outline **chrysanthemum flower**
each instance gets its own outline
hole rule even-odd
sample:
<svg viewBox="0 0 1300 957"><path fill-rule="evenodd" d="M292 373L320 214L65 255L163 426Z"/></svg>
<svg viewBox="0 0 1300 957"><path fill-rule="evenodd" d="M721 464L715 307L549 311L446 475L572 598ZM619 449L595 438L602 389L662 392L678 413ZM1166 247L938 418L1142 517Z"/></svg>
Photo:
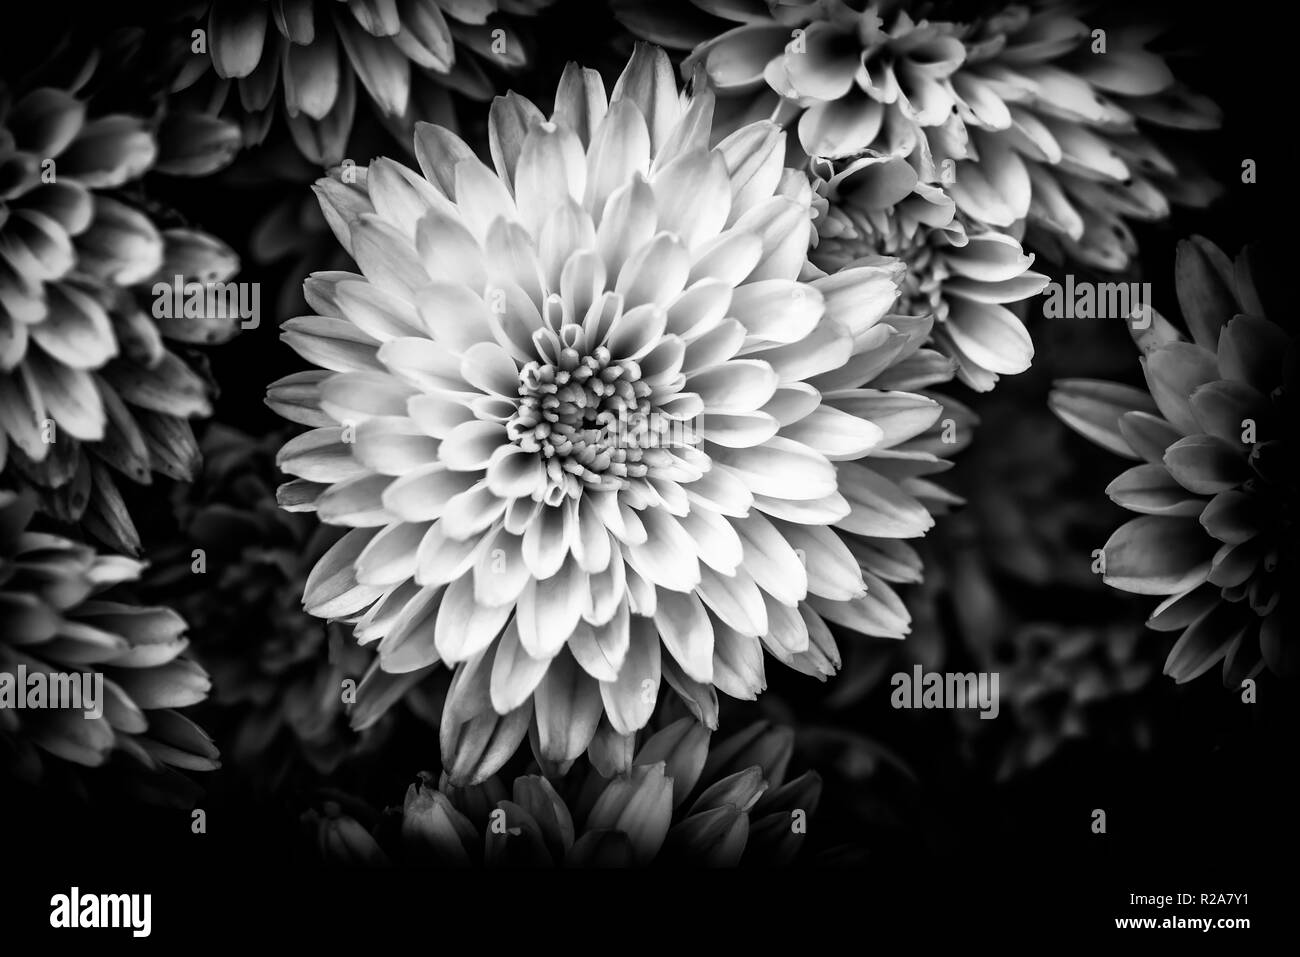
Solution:
<svg viewBox="0 0 1300 957"><path fill-rule="evenodd" d="M820 797L821 779L813 770L786 781L794 740L793 730L760 722L710 747L710 732L689 717L680 719L618 755L614 765L553 783L539 774L515 777L509 791L496 776L466 789L424 773L409 788L401 808L392 808L371 831L334 800L303 816L322 858L333 864L452 867L477 866L638 866L674 864L691 866L786 865L800 852Z"/></svg>
<svg viewBox="0 0 1300 957"><path fill-rule="evenodd" d="M933 341L941 352L955 360L960 380L977 391L991 390L1001 375L1017 374L1028 369L1034 353L1032 340L1019 317L1005 306L1039 294L1049 279L1029 269L1035 257L1025 253L1016 239L955 216L955 204L940 188L923 183L914 165L901 157L872 152L837 163L818 159L811 164L817 191L828 200L828 213L818 226L819 241L811 259L828 272L885 257L897 258L907 266L897 310L908 315L933 315Z"/></svg>
<svg viewBox="0 0 1300 957"><path fill-rule="evenodd" d="M682 69L689 75L698 64L731 113L748 122L778 113L797 118L799 143L808 156L845 157L883 143L882 151L905 157L924 145L921 128L949 122L958 100L950 78L963 62L965 51L954 24L918 21L900 4L856 4L833 0L807 0L776 4L725 5L702 0L667 4L644 0L616 0L614 7L621 20L638 35L669 46L693 48Z"/></svg>
<svg viewBox="0 0 1300 957"><path fill-rule="evenodd" d="M996 228L1010 228L1023 221L1028 225L1027 242L1044 252L1060 250L1075 260L1106 270L1126 269L1137 248L1127 221L1165 219L1172 201L1204 206L1218 191L1187 157L1172 158L1159 144L1160 130L1209 130L1219 126L1219 108L1178 82L1164 57L1146 48L1162 31L1145 23L1097 30L1080 4L1017 4L973 25L964 35L966 62L953 82L959 94L959 125L940 128L929 137L935 162L955 161L949 190L963 214Z"/></svg>
<svg viewBox="0 0 1300 957"><path fill-rule="evenodd" d="M374 651L357 645L343 624L323 622L304 613L299 597L308 572L343 531L282 510L274 503L274 454L284 437L275 435L259 440L215 424L203 436L203 470L178 499L175 544L151 550L150 594L178 609L192 624L193 655L212 674L213 698L229 725L227 757L238 765L260 767L275 781L305 767L326 775L348 760L370 752L383 741L392 722L377 723L359 735L348 727L346 679L354 690L374 661Z"/></svg>
<svg viewBox="0 0 1300 957"><path fill-rule="evenodd" d="M698 67L741 120L771 115L798 125L800 143L808 156L840 159L871 150L881 155L912 158L926 184L943 186L969 221L1019 235L1028 224L1030 245L1110 270L1126 268L1135 246L1126 220L1164 218L1172 201L1202 205L1214 196L1214 187L1181 156L1176 164L1152 130L1207 130L1219 125L1218 108L1178 83L1164 58L1145 47L1160 31L1144 25L1109 29L1100 39L1072 3L1019 3L970 21L917 19L926 4L808 0L776 4L719 4L706 0L616 0L621 20L640 36L692 51L682 67L689 72Z"/></svg>
<svg viewBox="0 0 1300 957"><path fill-rule="evenodd" d="M161 263L161 239L149 223L97 190L112 189L140 176L154 160L155 143L139 119L113 115L87 121L84 105L70 92L43 87L11 101L6 92L0 92L0 167L4 173L0 203L0 391L4 427L0 434L0 462L11 443L39 461L49 451L38 435L45 412L70 435L86 439L101 439L105 414L90 371L104 365L120 351L110 321L97 301L76 282L78 272L88 273L88 280L139 282L151 276Z"/></svg>
<svg viewBox="0 0 1300 957"><path fill-rule="evenodd" d="M225 244L200 231L180 227L163 229L116 190L142 176L156 157L155 141L140 119L120 114L91 118L75 92L40 87L19 97L0 117L0 168L8 171L0 211L0 449L0 463L41 492L44 506L65 522L84 522L89 533L118 549L134 552L140 543L113 478L114 472L146 484L152 472L187 479L198 455L187 419L210 412L210 385L167 346L221 342L238 331L237 318L156 320L150 315L153 280L223 281L238 269L238 258Z"/></svg>
<svg viewBox="0 0 1300 957"><path fill-rule="evenodd" d="M452 92L485 102L495 89L483 66L515 71L526 63L524 42L510 22L513 16L532 16L552 0L382 0L260 0L205 0L192 6L196 24L207 32L207 56L197 56L178 75L173 87L178 93L199 83L205 104L243 117L246 146L261 143L277 113L277 100L281 100L292 140L307 159L318 165L337 165L343 158L355 114L358 83L382 121L402 139L408 138L414 118L447 113Z"/></svg>
<svg viewBox="0 0 1300 957"><path fill-rule="evenodd" d="M1154 313L1149 327L1136 332L1148 392L1115 383L1085 379L1061 380L1052 397L1053 408L1067 424L1110 451L1142 463L1121 474L1106 489L1113 502L1141 515L1119 528L1104 546L1104 580L1115 588L1139 594L1167 596L1147 622L1155 630L1182 631L1165 664L1165 672L1180 683L1195 678L1222 660L1225 685L1233 686L1265 667L1286 675L1294 671L1294 597L1286 590L1296 579L1296 510L1300 477L1294 445L1297 358L1295 330L1267 318L1259 296L1248 251L1234 262L1207 240L1196 237L1179 245L1176 276L1178 297L1191 339Z"/></svg>
<svg viewBox="0 0 1300 957"><path fill-rule="evenodd" d="M571 66L563 78L550 120L520 97L498 100L492 119L494 173L448 130L422 125L415 141L423 176L384 159L370 164L366 198L328 178L318 186L326 215L363 272L316 274L305 289L318 314L287 322L285 340L328 371L300 373L273 385L268 402L288 417L316 428L285 445L279 465L299 479L280 490L283 504L353 528L325 555L308 581L303 601L313 615L354 620L361 641L376 641L387 672L412 672L440 662L457 669L442 720L444 759L456 780L481 780L495 771L535 723L543 757L563 764L583 753L604 716L617 734L630 735L648 721L664 678L710 726L717 720L715 690L750 699L764 688L762 649L808 674L829 675L839 660L825 620L868 633L903 637L908 617L888 584L904 539L921 535L934 523L926 504L946 498L925 476L944 469L939 402L911 391L952 376L948 360L922 348L931 319L886 316L897 295L897 265L854 268L804 283L812 192L802 174L782 171L783 135L770 122L752 125L708 149L712 95L680 100L663 52L640 47L607 102L597 75Z"/></svg>
<svg viewBox="0 0 1300 957"><path fill-rule="evenodd" d="M40 753L85 767L103 766L116 751L151 769L209 770L218 766L216 749L205 733L177 710L204 700L210 684L204 670L188 658L184 621L172 609L136 605L107 590L138 578L143 566L131 559L97 554L93 548L27 527L34 511L33 498L0 491L0 669L11 675L45 673L81 674L90 670L103 675L102 715L91 719L80 710L54 709L26 710L0 709L0 741L21 777L38 777L44 764Z"/></svg>

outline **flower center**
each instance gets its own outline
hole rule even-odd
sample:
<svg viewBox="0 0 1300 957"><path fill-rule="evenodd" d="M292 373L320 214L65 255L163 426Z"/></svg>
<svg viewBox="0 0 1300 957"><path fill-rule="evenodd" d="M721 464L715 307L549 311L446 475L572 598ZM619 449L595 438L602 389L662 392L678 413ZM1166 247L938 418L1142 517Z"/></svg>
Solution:
<svg viewBox="0 0 1300 957"><path fill-rule="evenodd" d="M552 361L532 360L521 369L518 408L506 424L508 438L526 452L541 454L549 481L545 499L551 505L566 497L576 497L584 486L613 491L626 485L629 480L645 477L659 460L658 450L665 445L668 422L651 408L652 385L643 380L640 366L635 360L614 360L604 345L584 354L566 345Z"/></svg>
<svg viewBox="0 0 1300 957"><path fill-rule="evenodd" d="M924 315L932 313L941 319L947 314L942 299L942 285L947 273L925 229L916 229L908 236L892 215L867 214L851 207L844 207L840 211L858 233L857 237L834 238L825 242L824 265L843 265L867 256L884 256L897 258L907 266L893 311L901 315Z"/></svg>

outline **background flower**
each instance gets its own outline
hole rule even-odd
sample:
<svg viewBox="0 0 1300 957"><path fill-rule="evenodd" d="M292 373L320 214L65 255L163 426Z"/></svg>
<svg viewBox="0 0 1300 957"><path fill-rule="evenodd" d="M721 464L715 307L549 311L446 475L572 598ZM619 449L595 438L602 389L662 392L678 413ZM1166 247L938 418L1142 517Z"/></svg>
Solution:
<svg viewBox="0 0 1300 957"><path fill-rule="evenodd" d="M171 609L137 605L117 587L138 579L143 566L131 559L97 554L91 547L29 528L35 505L31 497L0 490L0 669L16 678L22 666L27 674L96 672L103 675L102 716L92 718L79 711L50 708L31 710L0 709L0 738L9 772L28 782L39 780L51 757L83 767L99 768L116 755L180 784L184 781L173 769L204 771L218 767L217 750L206 734L178 710L202 701L210 687L206 673L187 656L186 623Z"/></svg>
<svg viewBox="0 0 1300 957"><path fill-rule="evenodd" d="M140 189L140 179L157 159L157 144L146 120L130 114L95 112L99 55L94 53L69 89L43 86L17 91L0 118L0 164L11 174L4 188L0 245L5 251L0 270L0 464L19 481L38 489L44 509L120 551L137 553L140 539L116 483L115 473L147 485L154 471L172 478L187 478L198 460L189 418L209 414L212 386L172 349L227 341L239 328L231 318L181 318L159 323L151 316L154 282L225 281L238 270L238 257L226 244L158 209Z"/></svg>
<svg viewBox="0 0 1300 957"><path fill-rule="evenodd" d="M682 66L686 76L698 67L738 123L772 115L796 126L806 156L837 160L871 151L875 155L911 159L924 183L945 189L967 221L1027 238L1032 248L1108 270L1127 269L1136 246L1127 222L1165 218L1172 202L1205 206L1219 189L1165 131L1205 131L1219 126L1219 108L1178 81L1164 55L1149 49L1163 32L1157 21L1125 20L1072 3L1015 3L951 18L940 5L899 2L848 3L841 0L735 5L699 1L618 0L614 7L632 32L675 48L692 50Z"/></svg>
<svg viewBox="0 0 1300 957"><path fill-rule="evenodd" d="M203 438L204 466L193 485L178 493L177 524L151 552L154 566L147 579L150 595L178 609L192 623L193 655L212 675L212 704L219 708L210 724L226 743L226 760L242 766L265 790L280 791L286 783L317 780L372 754L386 742L397 714L389 713L357 733L349 725L348 705L375 660L374 650L357 645L344 625L315 619L302 609L300 599L307 574L343 531L276 507L274 454L285 438L277 433L258 440L224 426L212 425Z"/></svg>
<svg viewBox="0 0 1300 957"><path fill-rule="evenodd" d="M1013 228L1024 222L1031 247L1105 270L1128 269L1137 246L1128 222L1167 218L1171 202L1203 206L1219 194L1219 186L1201 171L1196 160L1166 135L1168 131L1204 131L1216 128L1222 119L1217 105L1179 82L1165 56L1151 49L1165 31L1158 21L1089 10L1082 3L1012 5L972 25L963 38L967 48L965 64L953 81L959 92L962 128L942 129L930 140L936 163L955 162L948 188L963 213L996 228Z"/></svg>
<svg viewBox="0 0 1300 957"><path fill-rule="evenodd" d="M1028 369L1034 353L1033 341L1021 320L1008 306L1038 294L1047 284L1047 277L1028 268L1035 257L1024 253L1017 239L957 216L955 204L941 189L924 183L907 159L870 152L838 163L817 159L811 164L816 188L828 201L827 213L818 227L819 240L811 256L817 265L830 271L894 256L906 265L897 311L907 315L933 315L933 342L940 352L954 360L958 379L976 391L992 390L1000 375L1018 374Z"/></svg>
<svg viewBox="0 0 1300 957"><path fill-rule="evenodd" d="M398 140L409 140L414 120L449 114L453 94L484 102L492 96L495 87L486 70L516 71L527 63L525 43L513 20L530 17L552 0L364 0L345 4L338 0L203 0L190 6L194 29L204 30L205 47L181 66L172 88L213 113L239 117L246 146L261 144L281 107L294 144L313 165L337 165L346 155L359 93L372 105L377 116Z"/></svg>
<svg viewBox="0 0 1300 957"><path fill-rule="evenodd" d="M957 718L966 725L971 749L996 748L997 758L990 762L1002 780L1030 771L1062 752L1070 743L1089 742L1117 749L1144 750L1152 742L1152 720L1142 693L1157 671L1141 650L1143 636L1137 624L1123 620L1101 625L1031 620L999 639L979 662L982 670L999 673L1000 721L982 721L977 713L961 712Z"/></svg>
<svg viewBox="0 0 1300 957"><path fill-rule="evenodd" d="M1258 290L1249 249L1234 262L1209 241L1196 237L1180 244L1176 272L1178 298L1191 340L1155 312L1144 328L1133 327L1147 390L1099 380L1075 379L1060 381L1052 397L1053 408L1066 424L1108 450L1139 462L1106 487L1111 500L1140 516L1121 526L1105 545L1105 580L1115 588L1138 594L1167 596L1147 622L1155 630L1182 632L1165 663L1165 673L1182 683L1222 662L1225 686L1234 687L1267 665L1277 673L1290 674L1296 665L1288 634L1294 605L1284 590L1296 572L1295 513L1298 473L1289 424L1294 421L1296 394L1296 336L1289 320L1270 320Z"/></svg>
<svg viewBox="0 0 1300 957"><path fill-rule="evenodd" d="M455 867L473 866L642 866L670 863L692 866L787 865L800 854L822 791L820 778L813 770L787 781L793 743L793 731L758 722L714 744L709 730L687 716L648 736L635 748L628 744L602 755L595 766L554 781L537 774L515 776L509 789L495 776L470 787L457 787L424 773L409 787L402 807L388 810L370 830L347 811L349 802L323 797L321 810L306 811L303 822L321 857L332 864ZM377 817L360 807L362 818Z"/></svg>

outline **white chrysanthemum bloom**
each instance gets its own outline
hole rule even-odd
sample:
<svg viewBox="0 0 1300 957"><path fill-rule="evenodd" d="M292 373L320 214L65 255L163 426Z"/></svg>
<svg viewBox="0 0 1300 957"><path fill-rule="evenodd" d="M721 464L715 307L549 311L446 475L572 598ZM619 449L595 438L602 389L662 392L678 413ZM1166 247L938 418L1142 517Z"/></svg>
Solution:
<svg viewBox="0 0 1300 957"><path fill-rule="evenodd" d="M934 522L923 500L942 496L922 477L945 467L932 452L941 404L922 394L859 386L886 378L920 387L951 376L951 366L922 348L933 320L886 316L897 295L901 265L863 266L805 283L813 193L804 175L783 169L784 133L766 121L743 128L710 150L712 94L681 98L664 52L642 45L607 99L598 74L569 65L549 119L519 96L498 99L491 116L492 171L452 132L421 125L415 147L423 176L382 158L369 165L362 191L328 178L318 188L328 220L362 271L314 274L304 292L317 315L287 321L285 340L326 372L302 372L272 385L268 402L286 417L315 428L285 445L278 463L297 479L281 489L282 504L352 528L321 560L307 582L303 603L316 616L354 620L360 641L376 641L383 672L409 676L440 662L456 670L442 719L444 761L455 780L481 780L499 768L534 724L538 757L561 766L581 754L598 734L628 736L647 723L665 678L705 724L716 726L716 690L751 700L765 687L761 648L808 674L832 674L840 659L826 622L901 638L907 614L885 583L909 560L900 539L922 535ZM400 680L375 693L400 694Z"/></svg>

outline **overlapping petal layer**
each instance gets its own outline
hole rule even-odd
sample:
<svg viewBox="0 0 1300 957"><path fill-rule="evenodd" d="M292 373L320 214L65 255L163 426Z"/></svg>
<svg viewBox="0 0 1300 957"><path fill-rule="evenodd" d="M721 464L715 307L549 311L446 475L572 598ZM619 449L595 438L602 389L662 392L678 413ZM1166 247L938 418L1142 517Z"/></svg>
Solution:
<svg viewBox="0 0 1300 957"><path fill-rule="evenodd" d="M186 623L170 608L136 605L110 589L138 578L143 567L131 559L97 554L92 547L28 528L35 506L31 497L0 491L0 668L15 684L15 694L26 694L27 687L16 686L19 675L103 675L103 693L98 716L45 701L42 707L19 710L10 701L0 712L0 734L18 777L36 778L49 756L84 767L99 767L118 751L150 770L209 770L218 766L217 750L206 734L179 711L205 699L210 684L205 671L187 655Z"/></svg>
<svg viewBox="0 0 1300 957"><path fill-rule="evenodd" d="M1156 630L1182 632L1164 667L1179 683L1197 677L1222 660L1225 684L1234 685L1265 667L1288 675L1296 668L1291 625L1295 603L1287 588L1296 578L1296 498L1300 480L1294 446L1297 347L1294 327L1267 318L1257 289L1249 249L1234 262L1207 240L1197 237L1180 244L1176 274L1178 296L1191 340L1156 313L1149 327L1136 333L1147 390L1096 380L1061 380L1052 397L1053 408L1066 424L1098 444L1137 463L1106 488L1113 501L1138 515L1115 532L1105 546L1105 581L1123 591L1165 597L1147 623Z"/></svg>
<svg viewBox="0 0 1300 957"><path fill-rule="evenodd" d="M1163 132L1213 129L1221 119L1216 106L1180 84L1163 56L1148 49L1162 29L1149 23L1095 24L1080 3L1017 3L972 19L929 19L932 4L826 1L720 4L707 0L617 0L616 11L634 33L691 52L683 65L687 76L698 67L726 104L720 111L735 124L770 115L796 125L806 155L835 160L871 153L911 159L925 184L944 187L967 221L1018 236L1028 227L1031 246L1109 270L1126 268L1136 247L1127 221L1164 218L1172 201L1202 206L1218 192L1190 157L1171 153Z"/></svg>
<svg viewBox="0 0 1300 957"><path fill-rule="evenodd" d="M1034 345L1020 318L1008 306L1034 296L1046 286L1048 277L1029 268L1034 260L1014 237L985 227L958 213L953 200L938 187L924 184L911 160L871 152L840 162L816 160L812 164L817 192L828 200L828 212L818 225L819 241L811 259L828 271L893 256L907 265L898 310L909 315L934 316L933 340L938 350L955 361L959 380L977 391L992 390L1000 375L1019 374L1030 367Z"/></svg>
<svg viewBox="0 0 1300 957"><path fill-rule="evenodd" d="M126 199L120 189L138 180L153 165L158 147L142 119L122 114L91 116L76 92L42 86L19 95L0 121L0 165L6 176L0 195L0 467L40 492L43 507L64 522L81 523L96 538L124 552L138 551L139 539L116 484L115 473L146 484L153 472L180 479L189 478L198 458L188 419L210 412L211 386L170 348L222 342L238 332L238 317L183 317L158 323L152 316L154 283L222 282L238 271L238 259L227 245L194 228L160 228L147 210Z"/></svg>
<svg viewBox="0 0 1300 957"><path fill-rule="evenodd" d="M456 669L441 725L444 757L454 781L480 781L495 771L533 727L543 760L567 767L603 731L626 737L646 724L665 680L707 726L716 725L716 691L751 699L765 687L762 650L806 673L826 677L839 663L827 622L869 634L903 637L908 615L888 583L912 578L917 561L903 540L924 534L950 497L929 480L959 443L956 416L924 390L952 377L952 363L924 347L932 319L889 315L902 273L896 262L824 273L807 265L812 191L803 175L783 169L783 134L769 122L745 127L709 149L713 95L680 98L664 53L640 46L609 99L594 72L567 69L550 119L520 97L498 98L492 110L492 169L446 129L422 125L415 140L422 176L386 159L371 163L361 192L330 177L317 186L326 217L362 271L313 274L305 295L318 314L286 322L285 340L324 371L298 373L272 385L267 401L285 416L313 428L281 449L279 465L298 479L281 489L282 503L351 529L311 573L303 600L312 614L354 621L359 640L377 643L382 669L394 676L417 674L441 662Z"/></svg>
<svg viewBox="0 0 1300 957"><path fill-rule="evenodd" d="M177 496L178 534L173 542L151 551L151 569L146 579L150 597L174 607L190 622L194 655L212 676L214 703L219 705L228 761L260 773L259 783L273 787L309 772L331 774L345 762L374 752L386 739L392 720L379 721L359 734L350 730L346 710L356 687L376 660L372 649L357 645L344 625L320 622L302 610L300 598L308 572L344 531L274 506L274 455L285 437L274 435L258 440L216 423L207 430L202 443L203 467L192 486Z"/></svg>
<svg viewBox="0 0 1300 957"><path fill-rule="evenodd" d="M405 141L416 118L450 115L452 93L486 102L495 89L485 67L513 72L528 62L523 36L511 21L536 14L552 0L306 0L207 0L194 10L195 26L205 33L207 47L175 78L174 89L204 104L208 110L240 117L246 146L261 143L281 108L296 148L314 165L336 165L344 158L360 92L369 100L380 119Z"/></svg>
<svg viewBox="0 0 1300 957"><path fill-rule="evenodd" d="M794 730L758 722L710 747L711 732L690 718L682 718L647 736L639 745L610 749L578 785L578 773L555 783L540 775L515 776L509 791L497 776L464 788L426 774L408 788L404 802L369 829L352 815L371 816L333 800L303 815L320 856L329 863L368 866L467 867L645 866L670 864L717 867L788 865L801 851L820 797L821 778L814 770L786 780L794 743Z"/></svg>

